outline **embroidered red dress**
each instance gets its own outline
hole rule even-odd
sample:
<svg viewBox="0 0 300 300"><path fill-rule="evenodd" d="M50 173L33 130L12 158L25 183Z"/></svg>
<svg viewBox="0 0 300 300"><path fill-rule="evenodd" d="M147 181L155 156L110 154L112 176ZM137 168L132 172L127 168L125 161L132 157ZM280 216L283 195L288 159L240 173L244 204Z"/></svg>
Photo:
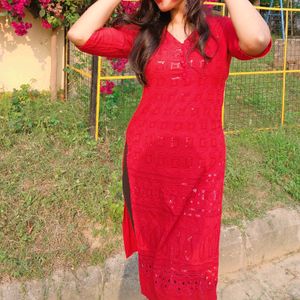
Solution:
<svg viewBox="0 0 300 300"><path fill-rule="evenodd" d="M131 256L133 252L138 251L139 273L141 293L151 300L212 300L217 298L219 243L222 208L222 199L225 169L225 141L221 118L224 90L232 57L242 60L248 60L266 55L272 47L272 40L263 52L256 56L250 56L240 49L236 32L231 19L227 17L207 15L206 20L216 40L210 37L206 47L206 53L215 56L207 65L197 48L187 57L187 52L198 32L194 30L182 44L164 28L160 45L150 59L146 67L146 76L149 85L144 88L140 102L128 125L123 160L123 185L124 199L123 234L126 257ZM108 57L128 57L139 28L134 25L123 25L119 27L102 28L95 32L84 45L77 48L88 53Z"/></svg>

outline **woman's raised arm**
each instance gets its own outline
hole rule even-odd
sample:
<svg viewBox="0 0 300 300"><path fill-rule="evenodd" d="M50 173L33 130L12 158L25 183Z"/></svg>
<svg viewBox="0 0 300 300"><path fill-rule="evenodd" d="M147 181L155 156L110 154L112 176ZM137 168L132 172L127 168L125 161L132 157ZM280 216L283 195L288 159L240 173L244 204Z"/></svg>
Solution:
<svg viewBox="0 0 300 300"><path fill-rule="evenodd" d="M249 0L225 0L230 16L234 30L231 30L231 32L235 31L237 35L239 41L239 45L241 50L246 53L250 56L258 56L271 46L272 40L271 34L268 25L260 14L256 9L250 2Z"/></svg>
<svg viewBox="0 0 300 300"><path fill-rule="evenodd" d="M67 38L77 46L81 46L85 44L94 32L98 29L103 27L108 20L112 14L114 10L121 1L122 0L99 0L90 6L72 26L67 33Z"/></svg>

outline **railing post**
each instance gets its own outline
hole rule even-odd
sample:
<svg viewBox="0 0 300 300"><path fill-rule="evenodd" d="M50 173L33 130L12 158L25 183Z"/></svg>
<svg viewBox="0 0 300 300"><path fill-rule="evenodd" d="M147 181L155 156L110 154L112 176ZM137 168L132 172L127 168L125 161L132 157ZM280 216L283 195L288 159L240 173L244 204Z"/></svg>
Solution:
<svg viewBox="0 0 300 300"><path fill-rule="evenodd" d="M89 122L89 131L91 136L95 137L96 127L97 126L96 121L96 102L98 86L98 56L93 56L92 59L92 71L91 84L90 103Z"/></svg>
<svg viewBox="0 0 300 300"><path fill-rule="evenodd" d="M287 56L288 38L288 21L289 23L288 16L288 10L286 10L285 13L286 17L285 22L285 31L284 48L283 73L282 92L282 102L281 121L281 126L285 125L284 124L285 118L285 106L286 88L286 74Z"/></svg>

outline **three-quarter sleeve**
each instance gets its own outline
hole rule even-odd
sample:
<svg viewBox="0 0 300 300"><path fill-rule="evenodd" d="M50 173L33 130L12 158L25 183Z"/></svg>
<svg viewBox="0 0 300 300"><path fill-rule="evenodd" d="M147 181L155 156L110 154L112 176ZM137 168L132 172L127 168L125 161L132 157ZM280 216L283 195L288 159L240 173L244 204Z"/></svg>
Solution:
<svg viewBox="0 0 300 300"><path fill-rule="evenodd" d="M139 27L134 24L128 24L114 27L103 27L95 31L84 44L80 46L76 45L77 48L81 51L89 54L111 58L127 58L130 53L135 39L139 31Z"/></svg>
<svg viewBox="0 0 300 300"><path fill-rule="evenodd" d="M222 28L223 26L223 31L225 35L229 55L238 59L243 60L250 60L256 58L260 58L264 56L271 50L272 46L272 37L269 42L269 43L265 49L260 53L256 55L250 55L248 54L240 48L239 43L239 39L232 21L230 17L226 16L221 16L223 17L220 17Z"/></svg>

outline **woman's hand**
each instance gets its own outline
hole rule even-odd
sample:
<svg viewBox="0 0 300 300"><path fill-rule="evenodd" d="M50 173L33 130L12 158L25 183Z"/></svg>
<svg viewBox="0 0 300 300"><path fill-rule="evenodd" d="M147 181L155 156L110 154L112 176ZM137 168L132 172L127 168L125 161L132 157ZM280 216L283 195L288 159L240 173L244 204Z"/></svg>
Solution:
<svg viewBox="0 0 300 300"><path fill-rule="evenodd" d="M260 53L266 48L269 43L271 38L271 34L268 25L260 14L252 4L249 0L225 0L231 19L239 39L239 44L241 49L250 55L255 55Z"/></svg>
<svg viewBox="0 0 300 300"><path fill-rule="evenodd" d="M72 26L67 33L67 38L76 45L80 46L83 45L96 30L104 26L112 14L114 10L121 1L122 0L99 0L90 6Z"/></svg>

